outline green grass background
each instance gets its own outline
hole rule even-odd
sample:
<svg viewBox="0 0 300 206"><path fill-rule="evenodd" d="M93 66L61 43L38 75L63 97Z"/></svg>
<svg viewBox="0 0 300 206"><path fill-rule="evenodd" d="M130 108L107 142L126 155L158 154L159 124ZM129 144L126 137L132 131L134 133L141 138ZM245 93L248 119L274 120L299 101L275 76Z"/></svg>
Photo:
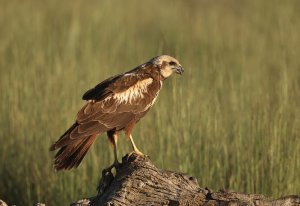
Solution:
<svg viewBox="0 0 300 206"><path fill-rule="evenodd" d="M124 1L85 1L75 0L71 1L3 0L0 4L0 190L0 197L10 204L29 205L40 201L52 205L66 205L78 199L96 194L96 187L102 169L113 162L113 153L105 135L99 137L78 169L65 172L54 172L51 164L53 153L48 152L50 145L72 124L79 109L84 103L81 99L82 94L97 83L112 75L129 70L155 56L166 53L177 57L185 68L185 75L172 77L166 81L157 102L148 114L136 127L133 134L138 147L151 158L156 165L162 168L184 172L196 176L201 186L216 189L225 188L247 193L261 193L275 197L291 194L300 194L300 0L238 0L140 1L136 0ZM130 145L123 135L120 140L119 158L131 150Z"/></svg>

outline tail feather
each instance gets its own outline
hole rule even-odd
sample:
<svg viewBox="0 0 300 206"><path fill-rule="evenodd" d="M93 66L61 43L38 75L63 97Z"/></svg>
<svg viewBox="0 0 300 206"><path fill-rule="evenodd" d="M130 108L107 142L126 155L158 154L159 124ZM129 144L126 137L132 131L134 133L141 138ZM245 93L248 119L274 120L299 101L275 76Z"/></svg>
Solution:
<svg viewBox="0 0 300 206"><path fill-rule="evenodd" d="M66 146L63 144L62 143L68 140L70 140L69 136L72 131L78 126L78 124L76 121L60 138L53 144L51 145L50 150L51 151L53 151L61 147Z"/></svg>
<svg viewBox="0 0 300 206"><path fill-rule="evenodd" d="M77 128L77 123L76 123L71 126L69 130L68 130L61 136L59 140L52 145L50 149L52 151L58 149L60 149L59 150L55 156L54 163L54 168L57 170L70 169L78 167L80 163L95 140L97 134L94 134L89 136L81 137L83 138L70 139L70 135L73 130Z"/></svg>
<svg viewBox="0 0 300 206"><path fill-rule="evenodd" d="M80 139L79 141L71 143L68 145L61 147L60 149L55 156L55 162L53 163L60 162L61 162L65 160L66 159L70 158L79 148L85 139Z"/></svg>
<svg viewBox="0 0 300 206"><path fill-rule="evenodd" d="M75 153L73 153L67 165L69 166L68 169L70 169L74 167L78 167L82 160L93 143L96 137L96 135L94 135L89 138L88 137L82 145L77 149Z"/></svg>

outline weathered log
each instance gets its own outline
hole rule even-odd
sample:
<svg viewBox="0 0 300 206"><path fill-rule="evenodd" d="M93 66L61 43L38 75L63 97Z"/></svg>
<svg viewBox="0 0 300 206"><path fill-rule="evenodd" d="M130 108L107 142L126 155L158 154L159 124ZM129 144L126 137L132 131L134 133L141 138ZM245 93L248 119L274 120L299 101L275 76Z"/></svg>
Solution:
<svg viewBox="0 0 300 206"><path fill-rule="evenodd" d="M300 206L300 196L290 196L278 199L273 201L259 194L242 194L230 191L226 191L222 190L214 192L209 189L200 188L195 178L182 173L168 171L159 169L153 165L149 158L137 156L136 154L132 154L129 158L128 156L123 157L122 162L115 176L109 171L103 171L101 179L99 183L98 192L97 196L81 200L70 205L75 206L83 206L88 205L103 206L112 206L147 205L184 205L224 206L230 205L253 206L261 205L262 206Z"/></svg>

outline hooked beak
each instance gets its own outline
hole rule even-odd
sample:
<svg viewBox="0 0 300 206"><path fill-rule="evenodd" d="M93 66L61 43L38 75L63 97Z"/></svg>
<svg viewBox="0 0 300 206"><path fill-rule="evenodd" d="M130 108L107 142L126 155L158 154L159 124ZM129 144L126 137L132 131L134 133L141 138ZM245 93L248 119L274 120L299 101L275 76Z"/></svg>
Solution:
<svg viewBox="0 0 300 206"><path fill-rule="evenodd" d="M173 68L177 74L178 74L182 75L184 71L184 68L180 65L177 66Z"/></svg>

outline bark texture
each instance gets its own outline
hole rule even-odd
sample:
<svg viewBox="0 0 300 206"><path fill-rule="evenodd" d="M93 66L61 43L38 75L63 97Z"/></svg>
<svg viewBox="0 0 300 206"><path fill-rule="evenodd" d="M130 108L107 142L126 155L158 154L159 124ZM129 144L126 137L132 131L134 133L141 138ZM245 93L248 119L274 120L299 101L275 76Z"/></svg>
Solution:
<svg viewBox="0 0 300 206"><path fill-rule="evenodd" d="M181 173L162 170L156 168L148 158L138 156L134 154L129 157L127 156L123 157L122 163L119 168L115 176L109 171L103 171L101 179L99 183L98 192L97 196L81 200L70 205L75 206L83 206L87 205L102 206L110 206L157 205L184 206L189 205L194 206L198 205L209 206L268 206L300 206L300 196L290 196L274 200L270 200L262 195L258 194L242 194L230 191L226 191L222 190L214 192L206 188L201 188L194 177Z"/></svg>

